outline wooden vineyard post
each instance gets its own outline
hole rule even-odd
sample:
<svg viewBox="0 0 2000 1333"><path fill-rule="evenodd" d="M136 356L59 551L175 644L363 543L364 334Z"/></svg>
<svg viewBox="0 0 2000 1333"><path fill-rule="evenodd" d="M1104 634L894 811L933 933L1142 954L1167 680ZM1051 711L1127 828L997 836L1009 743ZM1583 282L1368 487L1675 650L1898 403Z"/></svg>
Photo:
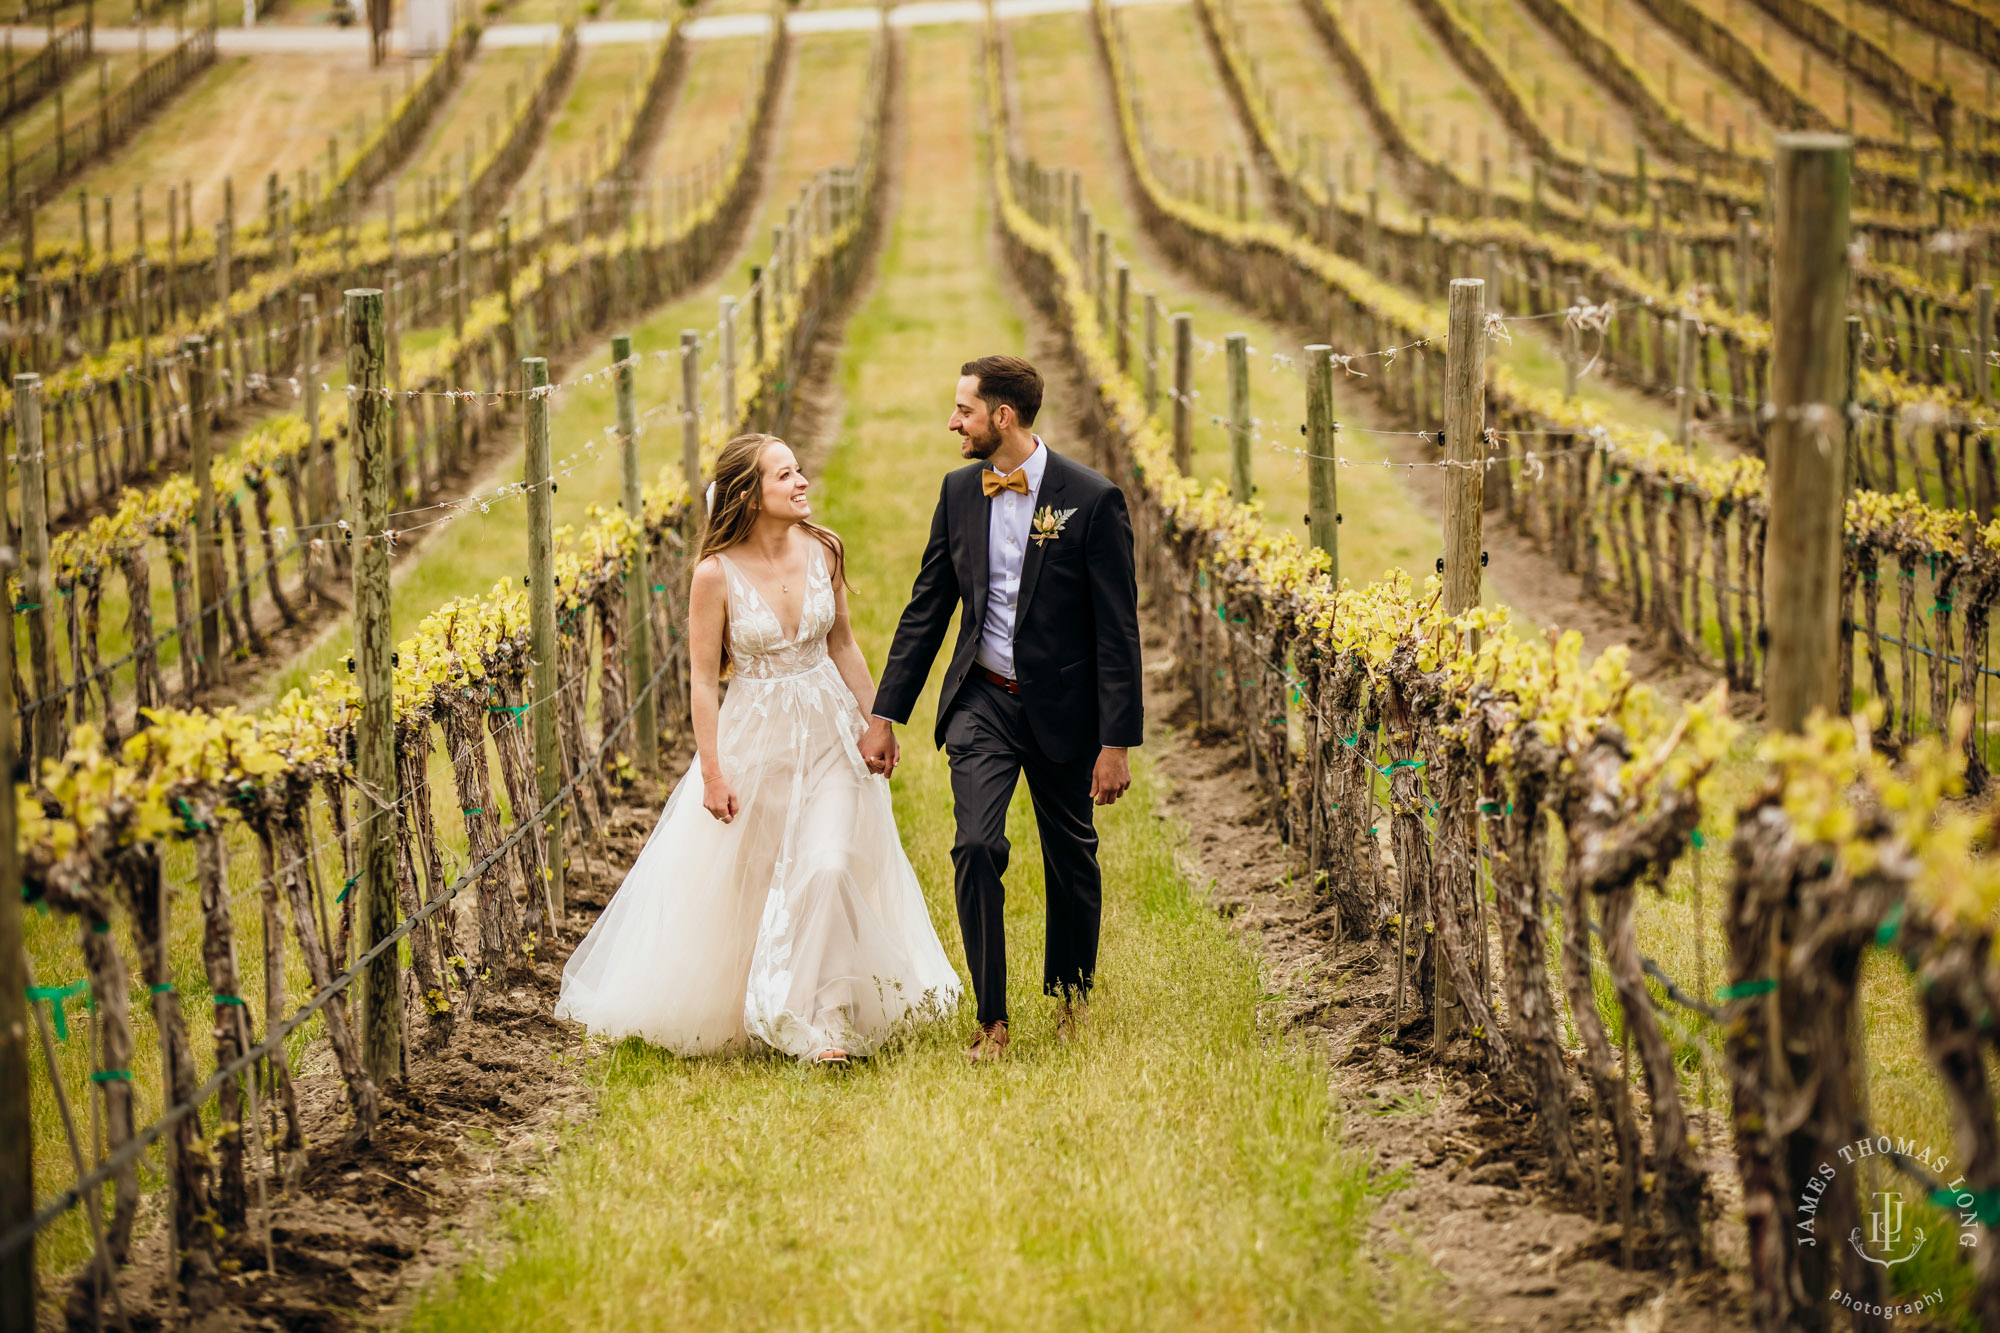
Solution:
<svg viewBox="0 0 2000 1333"><path fill-rule="evenodd" d="M212 476L212 445L209 420L207 347L200 335L192 335L182 342L187 364L191 443L191 472L194 488L194 587L199 627L199 679L211 687L219 682L221 673L221 624L224 575Z"/></svg>
<svg viewBox="0 0 2000 1333"><path fill-rule="evenodd" d="M1484 382L1485 376L1484 283L1477 279L1453 279L1450 285L1444 423L1447 465L1444 471L1444 505L1445 509L1443 610L1449 615L1460 615L1480 603L1484 461Z"/></svg>
<svg viewBox="0 0 2000 1333"><path fill-rule="evenodd" d="M307 467L317 479L308 489L315 523L326 523L339 506L334 452L331 441L322 440L321 434L318 360L320 330L315 296L307 291L299 296L299 315L302 331L302 356L303 408L308 434ZM339 553L329 539L329 568L339 562Z"/></svg>
<svg viewBox="0 0 2000 1333"><path fill-rule="evenodd" d="M1130 357L1131 269L1130 262L1122 259L1116 265L1115 294L1115 315L1114 338L1116 362L1121 374L1128 374Z"/></svg>
<svg viewBox="0 0 2000 1333"><path fill-rule="evenodd" d="M1100 332L1109 332L1111 320L1110 265L1110 237L1107 229L1097 225L1094 229L1094 271L1093 288L1096 301L1096 315Z"/></svg>
<svg viewBox="0 0 2000 1333"><path fill-rule="evenodd" d="M384 296L380 289L353 289L345 292L349 425L357 490L354 566L354 664L361 705L356 734L355 778L361 794L356 861L360 877L361 945L365 953L394 933L398 923L395 853L398 822L393 813L398 796L393 697L390 561L391 464L387 424L389 405L384 392L387 356ZM402 991L397 950L391 946L370 962L362 979L363 1064L378 1087L402 1075Z"/></svg>
<svg viewBox="0 0 2000 1333"><path fill-rule="evenodd" d="M1251 451L1251 413L1249 396L1248 346L1246 333L1228 333L1225 338L1229 392L1230 477L1232 497L1240 504L1249 504L1253 490Z"/></svg>
<svg viewBox="0 0 2000 1333"><path fill-rule="evenodd" d="M699 386L699 363L700 335L692 330L683 330L680 337L682 382L681 387L683 414L683 461L684 475L691 497L701 493L701 452Z"/></svg>
<svg viewBox="0 0 2000 1333"><path fill-rule="evenodd" d="M1143 297L1144 319L1144 391L1147 413L1151 416L1157 414L1159 391L1159 337L1160 307L1156 293L1147 290Z"/></svg>
<svg viewBox="0 0 2000 1333"><path fill-rule="evenodd" d="M135 302L139 348L140 373L135 387L138 430L138 455L143 466L149 466L154 456L154 435L151 414L154 399L153 386L154 370L150 337L149 266L143 254L135 263L136 281Z"/></svg>
<svg viewBox="0 0 2000 1333"><path fill-rule="evenodd" d="M631 337L622 333L612 338L617 427L621 445L622 495L625 510L639 529L626 579L627 622L624 635L628 651L628 694L637 699L634 722L638 770L649 776L656 772L658 745L657 711L653 694L645 688L653 673L648 613L651 595L649 554L644 536Z"/></svg>
<svg viewBox="0 0 2000 1333"><path fill-rule="evenodd" d="M42 420L41 376L23 372L14 377L17 452L19 464L23 553L21 610L28 616L30 662L33 670L32 693L38 701L29 717L30 739L29 752L35 765L60 753L62 704L51 697L57 689L56 658L52 620L49 539Z"/></svg>
<svg viewBox="0 0 2000 1333"><path fill-rule="evenodd" d="M1752 214L1748 206L1741 206L1736 211L1737 232L1736 247L1736 293L1735 310L1739 316L1747 314L1750 307L1751 290L1753 282L1752 255Z"/></svg>
<svg viewBox="0 0 2000 1333"><path fill-rule="evenodd" d="M1993 327L1994 313L1993 287L1991 283L1979 283L1975 289L1975 322L1973 342L1973 368L1975 383L1975 399L1983 407L1991 400L1992 367L1989 363L1994 349Z"/></svg>
<svg viewBox="0 0 2000 1333"><path fill-rule="evenodd" d="M385 343L386 351L385 382L389 387L389 396L386 400L393 488L396 496L419 499L427 493L421 455L408 460L404 446L405 421L409 399L398 400L397 391L402 387L402 366L400 342L405 321L404 291L393 255L385 270ZM414 487L406 484L412 470L415 478ZM508 332L511 337L514 325L510 314Z"/></svg>
<svg viewBox="0 0 2000 1333"><path fill-rule="evenodd" d="M0 1237L31 1221L35 1213L28 1035L30 1021L21 898L14 888L20 881L15 802L0 802L0 885L9 886L0 896ZM32 1233L26 1242L0 1257L0 1331L26 1333L36 1328L36 1248ZM0 718L0 771L11 785L15 764L14 721L10 714ZM0 698L14 699L13 653L0 651ZM0 586L16 565L12 549L0 546Z"/></svg>
<svg viewBox="0 0 2000 1333"><path fill-rule="evenodd" d="M1192 476L1192 340L1191 317L1188 313L1175 313L1172 318L1174 338L1174 386L1173 449L1176 466L1183 475Z"/></svg>
<svg viewBox="0 0 2000 1333"><path fill-rule="evenodd" d="M1379 187L1372 185L1367 192L1367 214L1363 237L1363 266L1370 275L1377 278L1382 276L1379 263Z"/></svg>
<svg viewBox="0 0 2000 1333"><path fill-rule="evenodd" d="M468 237L465 227L461 225L454 233L453 306L453 329L455 338L463 338L467 320L470 289L470 259Z"/></svg>
<svg viewBox="0 0 2000 1333"><path fill-rule="evenodd" d="M1574 318L1566 318L1564 329L1564 400L1572 403L1576 400L1577 382L1582 363L1580 331ZM1574 311L1578 308L1580 299L1578 278L1572 276L1565 279L1564 298L1566 310Z"/></svg>
<svg viewBox="0 0 2000 1333"><path fill-rule="evenodd" d="M1856 456L1860 441L1859 424L1856 409L1859 399L1859 378L1863 324L1861 316L1851 314L1845 317L1846 350L1841 418L1843 431L1843 504L1854 493L1858 472ZM1982 438L1981 461L1974 484L1981 524L1990 520L1993 506L1992 475L1986 443Z"/></svg>
<svg viewBox="0 0 2000 1333"><path fill-rule="evenodd" d="M720 342L717 361L719 380L719 412L724 423L732 423L734 419L736 395L735 333L736 299L724 295L720 300L718 331ZM732 428L726 424L725 430Z"/></svg>
<svg viewBox="0 0 2000 1333"><path fill-rule="evenodd" d="M1333 418L1331 345L1315 344L1304 348L1307 364L1307 435L1309 491L1308 529L1312 545L1327 552L1332 559L1331 582L1336 588L1339 582L1338 511L1336 460L1337 434Z"/></svg>
<svg viewBox="0 0 2000 1333"><path fill-rule="evenodd" d="M1779 134L1776 145L1770 392L1774 413L1767 448L1770 505L1765 562L1768 617L1766 696L1769 725L1796 732L1815 711L1839 706L1837 641L1844 487L1839 408L1845 389L1843 321L1849 293L1849 213L1852 147L1843 135Z"/></svg>
<svg viewBox="0 0 2000 1333"><path fill-rule="evenodd" d="M1446 463L1443 486L1445 515L1443 608L1448 615L1461 615L1479 604L1482 573L1485 457L1484 424L1485 360L1485 292L1483 279L1455 279L1450 282L1444 408ZM1433 967L1434 1049L1441 1052L1463 1026L1465 1009L1442 962ZM1457 912L1457 904L1439 895L1433 910Z"/></svg>
<svg viewBox="0 0 2000 1333"><path fill-rule="evenodd" d="M531 653L533 664L531 691L532 742L539 804L548 811L543 833L547 882L542 888L552 924L561 927L564 880L561 807L551 807L563 785L557 733L558 654L553 561L553 486L548 399L544 391L549 381L546 358L535 357L522 360L525 450L523 483L527 490Z"/></svg>
<svg viewBox="0 0 2000 1333"><path fill-rule="evenodd" d="M752 347L752 365L761 369L765 354L766 342L765 295L762 269L753 266L750 271L751 284L749 293L751 301Z"/></svg>
<svg viewBox="0 0 2000 1333"><path fill-rule="evenodd" d="M1689 450L1692 440L1692 413L1697 390L1695 382L1695 344L1700 324L1691 311L1684 308L1679 313L1676 326L1676 443L1681 450Z"/></svg>

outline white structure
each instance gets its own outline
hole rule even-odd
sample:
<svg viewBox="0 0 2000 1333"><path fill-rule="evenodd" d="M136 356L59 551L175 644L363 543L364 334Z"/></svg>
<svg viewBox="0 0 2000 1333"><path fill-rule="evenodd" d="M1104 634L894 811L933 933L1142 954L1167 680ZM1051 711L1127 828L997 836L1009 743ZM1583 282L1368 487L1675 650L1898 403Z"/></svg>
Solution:
<svg viewBox="0 0 2000 1333"><path fill-rule="evenodd" d="M427 57L436 54L449 43L455 24L455 0L405 0L404 7L406 31L405 54L412 57Z"/></svg>

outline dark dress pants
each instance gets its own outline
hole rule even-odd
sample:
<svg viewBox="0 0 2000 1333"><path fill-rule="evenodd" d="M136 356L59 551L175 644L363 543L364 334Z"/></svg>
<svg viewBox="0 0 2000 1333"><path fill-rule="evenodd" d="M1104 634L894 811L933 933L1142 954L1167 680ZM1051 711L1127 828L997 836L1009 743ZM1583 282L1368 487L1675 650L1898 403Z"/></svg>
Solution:
<svg viewBox="0 0 2000 1333"><path fill-rule="evenodd" d="M1027 715L1028 702L976 674L959 692L944 730L957 822L952 852L958 913L981 1025L1007 1020L1003 877L1010 858L1005 818L1019 777L1025 772L1042 843L1046 893L1045 994L1087 994L1094 975L1100 928L1101 886L1090 787L1096 755L1066 763L1050 761L1033 738Z"/></svg>

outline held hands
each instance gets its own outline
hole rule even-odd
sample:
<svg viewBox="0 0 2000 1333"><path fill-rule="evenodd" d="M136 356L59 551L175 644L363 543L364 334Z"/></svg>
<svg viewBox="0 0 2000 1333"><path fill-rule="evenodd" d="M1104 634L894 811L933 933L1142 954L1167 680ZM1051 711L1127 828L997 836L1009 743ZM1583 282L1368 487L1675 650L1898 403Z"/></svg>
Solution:
<svg viewBox="0 0 2000 1333"><path fill-rule="evenodd" d="M716 819L725 824L731 823L739 811L738 799L732 788L724 777L719 772L713 775L703 774L703 801L704 808Z"/></svg>
<svg viewBox="0 0 2000 1333"><path fill-rule="evenodd" d="M1124 747L1104 747L1094 765L1091 782L1091 798L1096 806L1108 806L1116 802L1132 784L1127 751Z"/></svg>
<svg viewBox="0 0 2000 1333"><path fill-rule="evenodd" d="M879 717L870 717L858 744L860 752L869 770L886 778L891 776L900 758L900 747L894 736L891 722Z"/></svg>

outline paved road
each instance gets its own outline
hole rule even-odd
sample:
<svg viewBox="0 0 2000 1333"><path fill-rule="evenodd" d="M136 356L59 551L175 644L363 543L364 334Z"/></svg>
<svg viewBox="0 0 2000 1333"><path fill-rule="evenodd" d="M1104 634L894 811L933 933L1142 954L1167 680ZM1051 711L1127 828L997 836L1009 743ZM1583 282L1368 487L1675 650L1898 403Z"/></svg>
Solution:
<svg viewBox="0 0 2000 1333"><path fill-rule="evenodd" d="M367 48L366 30L356 27L286 25L250 28L224 27L217 34L218 51L228 54L364 52ZM986 9L980 0L921 0L890 9L891 26L909 27L982 21ZM879 11L872 6L791 12L786 27L794 34L864 31L879 23ZM665 32L664 22L608 20L582 23L579 38L584 45L657 42ZM751 13L701 16L687 24L690 40L753 36L769 30L769 15ZM553 41L560 31L557 24L499 24L488 28L481 42L487 47L538 46ZM1002 19L1088 10L1090 0L996 0L995 9ZM137 49L140 34L133 28L99 28L93 41L102 50ZM47 32L37 25L12 28L15 44L26 49L41 45ZM156 26L147 33L148 48L161 51L171 44L171 34ZM1184 2L1188 0L1113 0L1118 6ZM403 32L392 34L392 49L401 54Z"/></svg>

